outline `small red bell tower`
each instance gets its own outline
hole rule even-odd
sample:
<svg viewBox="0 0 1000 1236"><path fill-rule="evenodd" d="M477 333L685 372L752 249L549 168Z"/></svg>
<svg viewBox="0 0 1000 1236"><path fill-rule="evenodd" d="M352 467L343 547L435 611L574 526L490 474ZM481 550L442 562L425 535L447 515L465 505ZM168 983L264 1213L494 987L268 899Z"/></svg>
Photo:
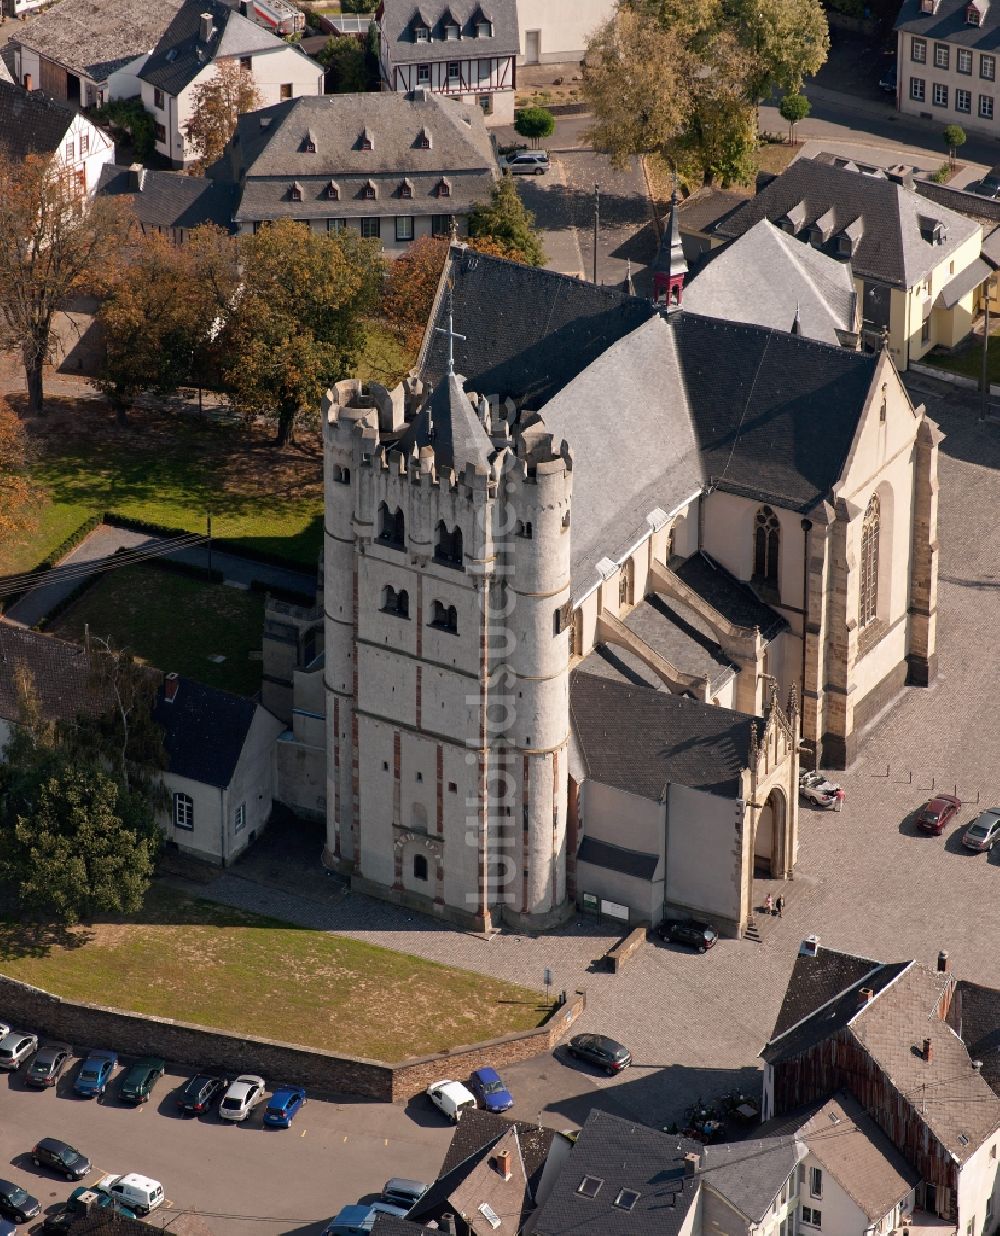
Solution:
<svg viewBox="0 0 1000 1236"><path fill-rule="evenodd" d="M669 217L664 228L657 256L652 266L654 303L669 309L680 307L684 283L688 268L684 255L679 231L678 198L675 180L671 200Z"/></svg>

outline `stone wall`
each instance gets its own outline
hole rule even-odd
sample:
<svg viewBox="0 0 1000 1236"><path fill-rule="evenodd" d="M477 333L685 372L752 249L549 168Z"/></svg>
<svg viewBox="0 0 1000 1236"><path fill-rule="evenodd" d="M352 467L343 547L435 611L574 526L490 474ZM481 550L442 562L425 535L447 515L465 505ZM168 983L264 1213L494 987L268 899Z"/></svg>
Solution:
<svg viewBox="0 0 1000 1236"><path fill-rule="evenodd" d="M11 1023L44 1036L68 1041L81 1050L99 1047L113 1049L125 1056L158 1055L183 1068L220 1070L231 1076L237 1071L258 1072L267 1079L291 1078L317 1094L346 1095L385 1102L406 1100L421 1092L430 1082L447 1077L464 1078L481 1064L502 1065L548 1052L560 1041L585 1007L585 994L579 991L542 1026L529 1031L393 1065L267 1040L236 1036L190 1024L69 1001L0 975L0 1006Z"/></svg>

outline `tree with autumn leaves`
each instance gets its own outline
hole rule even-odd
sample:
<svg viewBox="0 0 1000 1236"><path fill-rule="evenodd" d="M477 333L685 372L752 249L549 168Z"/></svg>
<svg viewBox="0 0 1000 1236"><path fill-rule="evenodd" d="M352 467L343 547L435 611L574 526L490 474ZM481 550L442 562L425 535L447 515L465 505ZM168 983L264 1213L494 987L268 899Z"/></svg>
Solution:
<svg viewBox="0 0 1000 1236"><path fill-rule="evenodd" d="M0 543L7 542L29 530L33 523L33 511L38 495L27 474L27 451L24 427L5 400L0 397Z"/></svg>
<svg viewBox="0 0 1000 1236"><path fill-rule="evenodd" d="M239 116L262 106L263 98L254 81L253 76L234 59L221 59L215 62L215 72L194 86L192 93L192 113L183 128L185 138L196 157L195 170L202 171L218 160L235 131Z"/></svg>

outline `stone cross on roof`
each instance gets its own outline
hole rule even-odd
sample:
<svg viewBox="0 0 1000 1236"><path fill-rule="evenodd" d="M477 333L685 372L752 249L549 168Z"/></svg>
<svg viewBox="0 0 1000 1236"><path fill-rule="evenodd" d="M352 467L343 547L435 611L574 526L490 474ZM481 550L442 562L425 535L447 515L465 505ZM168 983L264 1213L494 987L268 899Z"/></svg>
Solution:
<svg viewBox="0 0 1000 1236"><path fill-rule="evenodd" d="M446 375L451 376L455 375L454 350L454 343L456 339L464 342L467 338L465 335L455 332L453 322L453 289L449 282L448 295L448 328L435 327L435 332L444 335L448 341L448 349Z"/></svg>

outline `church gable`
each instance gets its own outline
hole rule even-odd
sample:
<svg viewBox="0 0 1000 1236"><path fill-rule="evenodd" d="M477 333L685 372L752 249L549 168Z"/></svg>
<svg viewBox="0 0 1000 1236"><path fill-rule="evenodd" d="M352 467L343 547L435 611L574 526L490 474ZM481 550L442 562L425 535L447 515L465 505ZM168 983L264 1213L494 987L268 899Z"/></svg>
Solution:
<svg viewBox="0 0 1000 1236"><path fill-rule="evenodd" d="M911 445L921 419L887 354L883 353L879 358L842 472L834 487L836 493L857 504L887 463Z"/></svg>

